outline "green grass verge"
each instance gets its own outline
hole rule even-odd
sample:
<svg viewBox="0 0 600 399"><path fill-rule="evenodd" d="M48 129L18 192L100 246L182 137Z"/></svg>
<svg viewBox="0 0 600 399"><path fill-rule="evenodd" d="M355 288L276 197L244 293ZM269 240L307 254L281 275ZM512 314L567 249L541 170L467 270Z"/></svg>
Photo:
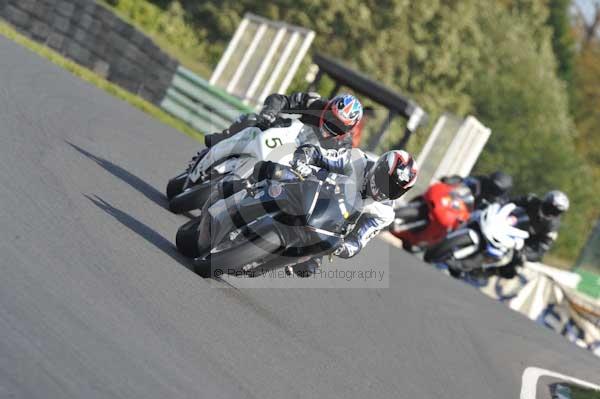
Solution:
<svg viewBox="0 0 600 399"><path fill-rule="evenodd" d="M12 26L0 21L0 34L34 52L42 57L47 59L85 81L132 105L160 121L178 130L199 141L203 141L203 135L182 121L170 115L156 106L116 85L104 79L92 71L72 61L65 58L58 53L43 45L36 42L17 32Z"/></svg>
<svg viewBox="0 0 600 399"><path fill-rule="evenodd" d="M572 394L572 399L600 399L600 391L582 388L576 386L572 386L571 388Z"/></svg>
<svg viewBox="0 0 600 399"><path fill-rule="evenodd" d="M581 280L577 287L577 290L593 298L600 299L600 275L579 268L575 270L581 277Z"/></svg>

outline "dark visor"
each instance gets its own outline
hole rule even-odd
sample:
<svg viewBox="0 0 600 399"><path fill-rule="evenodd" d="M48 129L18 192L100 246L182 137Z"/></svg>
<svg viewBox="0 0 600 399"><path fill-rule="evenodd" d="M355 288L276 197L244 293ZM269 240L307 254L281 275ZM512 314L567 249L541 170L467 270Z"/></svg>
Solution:
<svg viewBox="0 0 600 399"><path fill-rule="evenodd" d="M397 179L391 179L387 170L386 165L382 163L383 164L378 165L378 170L375 171L375 183L379 189L381 194L387 199L396 199L403 195L407 190L402 187L395 181Z"/></svg>
<svg viewBox="0 0 600 399"><path fill-rule="evenodd" d="M326 130L330 133L335 136L342 135L348 132L339 126L333 121L325 120L323 125Z"/></svg>
<svg viewBox="0 0 600 399"><path fill-rule="evenodd" d="M551 204L547 203L543 203L542 206L542 211L545 215L552 216L556 216L562 213L561 210Z"/></svg>

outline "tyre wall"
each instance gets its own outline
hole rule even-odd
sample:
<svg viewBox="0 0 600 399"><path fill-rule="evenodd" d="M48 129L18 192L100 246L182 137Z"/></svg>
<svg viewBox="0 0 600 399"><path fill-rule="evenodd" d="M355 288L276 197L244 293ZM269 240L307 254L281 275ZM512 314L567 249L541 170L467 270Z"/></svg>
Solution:
<svg viewBox="0 0 600 399"><path fill-rule="evenodd" d="M88 68L112 82L133 93L138 95L155 104L160 104L178 66L178 62L160 49L151 39L131 25L124 21L108 9L92 0L0 0L0 17L12 25L20 32L36 41L44 44L79 64Z"/></svg>

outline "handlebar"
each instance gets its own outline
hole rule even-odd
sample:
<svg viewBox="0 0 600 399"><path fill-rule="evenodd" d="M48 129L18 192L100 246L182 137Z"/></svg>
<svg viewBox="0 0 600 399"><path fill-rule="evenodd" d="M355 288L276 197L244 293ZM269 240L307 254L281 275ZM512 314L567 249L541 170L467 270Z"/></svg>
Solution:
<svg viewBox="0 0 600 399"><path fill-rule="evenodd" d="M296 176L300 181L304 181L305 179L306 178L292 167L290 168L290 172Z"/></svg>

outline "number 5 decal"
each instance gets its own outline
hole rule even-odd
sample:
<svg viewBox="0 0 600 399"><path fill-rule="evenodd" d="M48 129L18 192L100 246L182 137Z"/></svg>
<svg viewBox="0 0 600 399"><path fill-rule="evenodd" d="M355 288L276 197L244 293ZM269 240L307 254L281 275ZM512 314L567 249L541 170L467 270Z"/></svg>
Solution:
<svg viewBox="0 0 600 399"><path fill-rule="evenodd" d="M274 148L278 146L282 146L283 144L281 140L279 138L275 137L276 138L266 139L265 141L265 145L270 148Z"/></svg>

